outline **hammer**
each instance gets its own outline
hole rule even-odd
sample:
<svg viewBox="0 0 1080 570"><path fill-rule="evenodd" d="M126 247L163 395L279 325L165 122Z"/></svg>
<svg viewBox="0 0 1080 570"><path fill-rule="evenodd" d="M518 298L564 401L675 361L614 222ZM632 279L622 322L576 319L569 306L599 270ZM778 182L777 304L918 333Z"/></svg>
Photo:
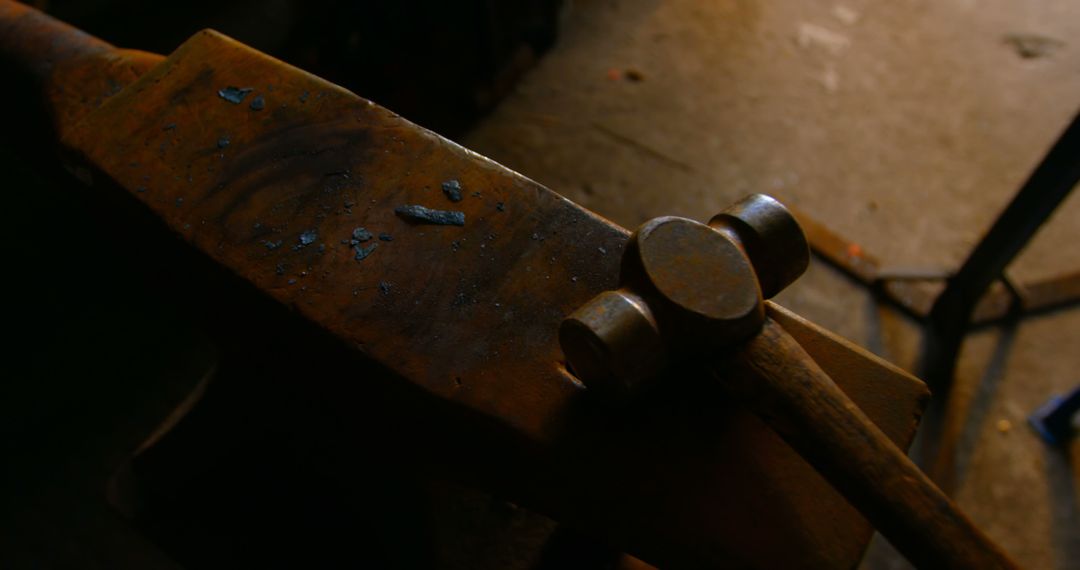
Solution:
<svg viewBox="0 0 1080 570"><path fill-rule="evenodd" d="M804 273L810 259L807 241L795 218L775 199L757 193L742 200L704 224L680 217L661 217L646 222L634 232L621 260L619 289L601 293L565 319L560 328L560 342L569 365L592 393L611 402L624 402L647 390L673 360L704 360L712 376L775 431L857 509L911 562L922 569L1017 568L1001 549L987 538L931 480L855 405L787 332L768 316L767 301Z"/></svg>

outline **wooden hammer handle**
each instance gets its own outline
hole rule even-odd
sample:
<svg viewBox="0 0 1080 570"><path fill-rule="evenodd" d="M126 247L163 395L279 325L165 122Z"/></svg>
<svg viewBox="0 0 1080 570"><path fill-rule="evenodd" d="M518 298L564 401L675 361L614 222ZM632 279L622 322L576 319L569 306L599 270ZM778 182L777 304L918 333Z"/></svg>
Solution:
<svg viewBox="0 0 1080 570"><path fill-rule="evenodd" d="M782 327L768 318L761 332L740 349L725 357L714 370L717 377L730 388L843 495L857 509L911 562L922 569L992 569L1017 567L1002 550L989 540L929 478L860 410Z"/></svg>

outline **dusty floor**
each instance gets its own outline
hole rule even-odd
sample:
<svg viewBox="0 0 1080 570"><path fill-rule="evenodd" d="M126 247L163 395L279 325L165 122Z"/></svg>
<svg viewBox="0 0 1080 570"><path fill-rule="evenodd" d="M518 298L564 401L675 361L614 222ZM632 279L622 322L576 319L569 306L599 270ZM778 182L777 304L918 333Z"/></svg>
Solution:
<svg viewBox="0 0 1080 570"><path fill-rule="evenodd" d="M907 0L895 2L800 0L668 0L578 0L569 7L558 44L490 118L461 142L629 228L650 217L671 213L703 220L747 192L765 191L797 206L897 267L956 267L1080 104L1080 3L1070 0ZM1025 320L1013 330L986 330L970 337L958 370L956 410L967 417L958 460L958 500L971 516L1027 568L1080 568L1080 516L1077 512L1075 478L1064 457L1048 450L1025 426L1025 416L1051 395L1080 383L1080 310L1072 308ZM806 276L779 299L784 304L909 369L918 357L920 328L817 261ZM1080 268L1080 196L1072 196L1012 268L1021 281ZM895 560L875 547L865 566L889 567Z"/></svg>

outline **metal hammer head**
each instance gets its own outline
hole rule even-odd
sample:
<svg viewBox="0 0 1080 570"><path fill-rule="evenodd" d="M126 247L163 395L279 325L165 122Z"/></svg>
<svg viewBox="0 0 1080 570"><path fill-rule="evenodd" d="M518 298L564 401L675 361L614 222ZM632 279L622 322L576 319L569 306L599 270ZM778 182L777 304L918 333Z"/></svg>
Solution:
<svg viewBox="0 0 1080 570"><path fill-rule="evenodd" d="M649 220L634 232L623 256L619 289L600 294L564 320L560 329L560 342L571 369L590 389L607 398L622 399L636 392L666 367L669 357L693 354L748 338L758 331L764 319L763 299L775 295L804 272L810 258L806 239L791 213L773 198L755 193L715 216L707 225L683 218L666 217Z"/></svg>

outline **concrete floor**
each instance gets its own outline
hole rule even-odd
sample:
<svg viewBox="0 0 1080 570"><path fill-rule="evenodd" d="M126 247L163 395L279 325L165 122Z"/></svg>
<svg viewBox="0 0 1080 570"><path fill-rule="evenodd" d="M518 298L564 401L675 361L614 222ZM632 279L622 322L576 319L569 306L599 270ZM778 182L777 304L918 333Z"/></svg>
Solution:
<svg viewBox="0 0 1080 570"><path fill-rule="evenodd" d="M1072 0L906 0L893 2L801 0L667 0L579 0L570 4L558 43L495 112L461 142L629 228L655 215L676 214L703 220L749 191L768 192L798 207L896 267L955 268L1080 105L1080 4ZM1048 450L1025 426L1025 415L1052 395L1080 383L1080 312L1075 307L1028 319L1012 330L989 329L969 337L958 370L954 410L964 426L957 456L957 498L973 519L1027 568L1080 568L1080 525L1074 476L1065 457ZM807 275L781 297L780 302L910 370L918 357L920 328L816 260ZM1080 196L1072 196L1011 268L1021 282L1080 268ZM886 548L875 546L864 566L881 569L897 564Z"/></svg>

